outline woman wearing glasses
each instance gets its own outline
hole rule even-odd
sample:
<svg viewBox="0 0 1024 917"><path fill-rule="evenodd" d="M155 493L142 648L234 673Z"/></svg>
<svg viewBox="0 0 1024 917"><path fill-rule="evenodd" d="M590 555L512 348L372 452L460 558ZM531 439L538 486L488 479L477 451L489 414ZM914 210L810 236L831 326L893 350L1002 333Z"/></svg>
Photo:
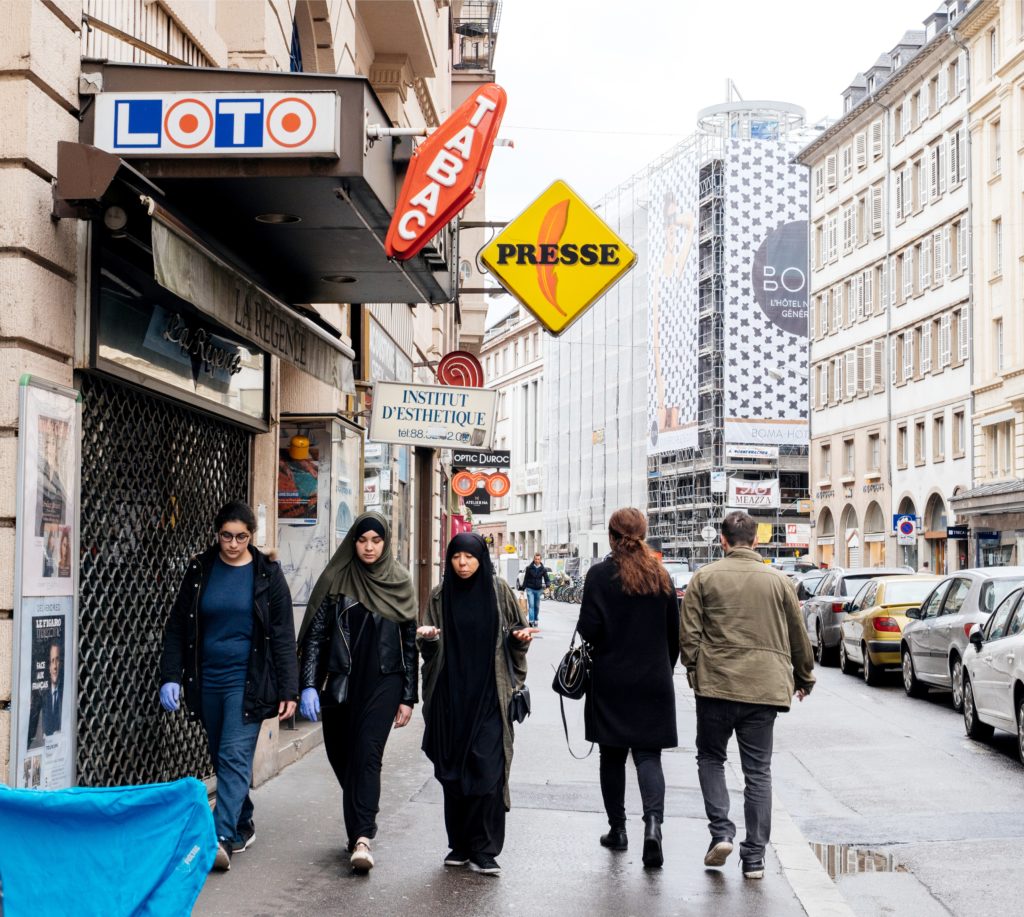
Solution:
<svg viewBox="0 0 1024 917"><path fill-rule="evenodd" d="M325 750L342 790L349 863L356 872L367 873L374 865L370 842L376 837L383 752L392 728L406 726L417 701L416 596L409 572L393 557L389 524L382 515L368 511L357 518L312 590L299 634L301 682L301 713L314 722L322 712Z"/></svg>
<svg viewBox="0 0 1024 917"><path fill-rule="evenodd" d="M169 713L178 710L182 691L191 716L198 716L205 727L217 781L217 804L213 815L219 843L214 869L229 870L232 854L245 850L254 840L253 805L248 793L256 745L262 721L275 715L284 720L294 715L298 685L291 597L282 569L250 543L257 524L251 508L243 502L229 502L216 515L217 543L190 561L166 626L161 664L160 702Z"/></svg>

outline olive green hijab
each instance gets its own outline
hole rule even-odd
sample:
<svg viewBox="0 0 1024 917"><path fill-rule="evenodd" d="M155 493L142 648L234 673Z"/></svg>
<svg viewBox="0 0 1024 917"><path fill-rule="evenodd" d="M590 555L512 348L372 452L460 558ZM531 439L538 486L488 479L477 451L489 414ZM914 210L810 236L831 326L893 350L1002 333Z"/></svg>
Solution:
<svg viewBox="0 0 1024 917"><path fill-rule="evenodd" d="M298 639L300 644L313 618L326 596L344 595L359 602L369 611L400 624L417 620L416 596L410 573L393 557L390 525L383 515L368 511L357 518L313 587L300 629ZM356 539L369 528L384 535L384 547L380 558L369 566L358 559L355 548Z"/></svg>

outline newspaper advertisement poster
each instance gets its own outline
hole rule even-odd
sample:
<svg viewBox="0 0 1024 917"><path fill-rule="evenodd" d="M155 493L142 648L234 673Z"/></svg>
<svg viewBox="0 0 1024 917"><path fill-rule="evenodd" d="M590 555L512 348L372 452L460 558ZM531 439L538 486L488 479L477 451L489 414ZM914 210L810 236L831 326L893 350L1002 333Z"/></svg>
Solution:
<svg viewBox="0 0 1024 917"><path fill-rule="evenodd" d="M15 635L12 710L11 784L24 788L55 789L73 786L75 782L76 595L79 546L79 466L81 417L77 391L26 376L21 383L19 436L14 609Z"/></svg>

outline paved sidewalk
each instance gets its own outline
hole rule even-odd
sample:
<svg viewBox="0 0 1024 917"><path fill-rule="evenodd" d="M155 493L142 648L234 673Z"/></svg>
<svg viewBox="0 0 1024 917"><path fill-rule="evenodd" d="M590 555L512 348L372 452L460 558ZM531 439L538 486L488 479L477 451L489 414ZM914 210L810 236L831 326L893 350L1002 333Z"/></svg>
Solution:
<svg viewBox="0 0 1024 917"><path fill-rule="evenodd" d="M446 850L440 790L420 749L422 722L418 708L411 725L394 733L386 751L378 838L373 848L377 866L367 877L352 874L344 854L339 791L322 749L316 749L255 792L257 840L251 849L235 857L230 873L211 875L193 913L200 915L229 915L394 914L429 917L464 915L651 915L706 914L770 917L843 913L842 899L826 900L832 883L799 856L800 836L791 822L786 822L789 855L805 887L799 901L773 849L768 852L766 878L761 883L743 880L735 853L723 870L705 870L701 861L709 839L693 760L694 702L681 674L676 676L681 747L663 754L667 785L665 836L666 867L645 871L640 862L642 831L639 797L631 765L627 803L631 847L626 853L612 853L598 846L598 837L606 828L599 788L597 751L585 761L575 761L566 750L556 695L549 689L553 665L567 645L577 609L544 602L541 616L544 638L535 642L528 655L534 714L518 730L512 774L512 804L500 878L495 879L440 865ZM576 753L587 750L582 737L582 703L566 702ZM732 775L734 820L742 821L741 783Z"/></svg>

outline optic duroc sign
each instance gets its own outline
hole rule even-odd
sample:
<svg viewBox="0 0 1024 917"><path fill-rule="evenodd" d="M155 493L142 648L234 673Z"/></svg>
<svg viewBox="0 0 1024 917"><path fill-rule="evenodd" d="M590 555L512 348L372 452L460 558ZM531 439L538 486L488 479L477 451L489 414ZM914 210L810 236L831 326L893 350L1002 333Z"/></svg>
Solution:
<svg viewBox="0 0 1024 917"><path fill-rule="evenodd" d="M289 93L273 92L220 92L162 93L141 92L137 93L102 93L96 97L94 146L109 152L130 155L163 156L315 156L336 157L338 153L338 95L333 92Z"/></svg>
<svg viewBox="0 0 1024 917"><path fill-rule="evenodd" d="M636 255L565 182L556 181L498 235L481 253L481 260L491 274L535 316L555 336L563 331L634 265Z"/></svg>

